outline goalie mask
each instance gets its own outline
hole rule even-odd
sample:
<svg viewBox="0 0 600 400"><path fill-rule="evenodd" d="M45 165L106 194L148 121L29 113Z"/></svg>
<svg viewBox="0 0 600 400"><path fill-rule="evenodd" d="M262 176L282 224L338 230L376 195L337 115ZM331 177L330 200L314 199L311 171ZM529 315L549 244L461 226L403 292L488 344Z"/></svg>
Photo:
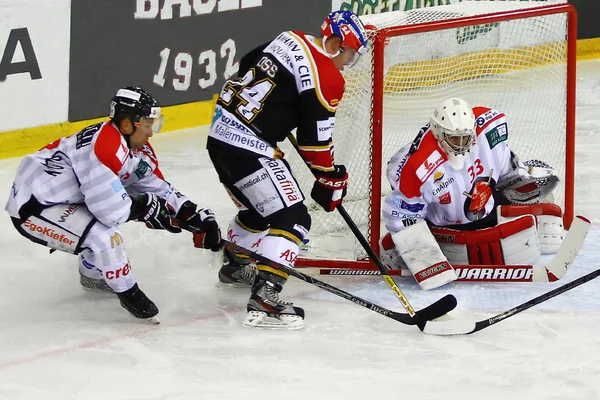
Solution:
<svg viewBox="0 0 600 400"><path fill-rule="evenodd" d="M336 11L329 14L321 26L321 31L325 42L329 37L334 36L338 37L342 40L341 47L338 54L332 55L334 57L343 52L351 52L350 62L347 65L351 67L356 64L362 55L366 53L368 44L368 40L366 31L364 25L357 15L350 11Z"/></svg>
<svg viewBox="0 0 600 400"><path fill-rule="evenodd" d="M464 156L470 149L474 143L475 139L475 119L474 114L471 108L464 100L457 98L451 98L440 104L434 111L430 118L430 127L434 136L440 144L440 146L446 154L453 169L458 170L462 169L464 165Z"/></svg>
<svg viewBox="0 0 600 400"><path fill-rule="evenodd" d="M109 116L118 127L124 119L129 118L133 124L134 129L139 126L144 119L152 119L152 131L157 134L162 127L164 121L160 105L156 99L143 89L139 87L128 86L118 90L116 94L113 98L110 104L110 111Z"/></svg>

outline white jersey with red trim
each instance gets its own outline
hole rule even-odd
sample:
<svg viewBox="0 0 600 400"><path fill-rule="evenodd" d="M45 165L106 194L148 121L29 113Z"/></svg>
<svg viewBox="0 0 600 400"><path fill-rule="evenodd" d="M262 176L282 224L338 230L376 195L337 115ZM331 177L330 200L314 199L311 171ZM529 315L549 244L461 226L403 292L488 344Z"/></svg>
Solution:
<svg viewBox="0 0 600 400"><path fill-rule="evenodd" d="M421 220L425 220L437 226L445 226L470 223L482 219L491 213L494 208L492 189L498 180L522 164L513 155L508 144L508 123L505 115L501 112L484 107L474 107L473 111L476 119L476 141L465 156L463 169L458 171L452 168L446 155L439 145L428 125L421 130L413 142L399 150L388 163L387 176L393 190L386 198L383 207L383 217L387 230L393 234Z"/></svg>
<svg viewBox="0 0 600 400"><path fill-rule="evenodd" d="M34 197L42 205L85 203L90 212L104 225L113 226L126 222L130 214L131 202L130 196L148 192L154 193L165 199L177 211L187 198L176 191L174 187L164 180L155 153L149 143L138 150L129 149L125 140L112 121L92 125L73 135L59 139L36 152L23 158L20 165L7 203L5 208L12 217L21 218L29 217L20 209Z"/></svg>

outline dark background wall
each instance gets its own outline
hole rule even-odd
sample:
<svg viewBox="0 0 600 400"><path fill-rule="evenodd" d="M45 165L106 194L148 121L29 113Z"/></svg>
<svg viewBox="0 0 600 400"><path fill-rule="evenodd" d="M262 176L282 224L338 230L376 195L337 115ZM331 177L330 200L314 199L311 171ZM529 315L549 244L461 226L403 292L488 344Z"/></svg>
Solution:
<svg viewBox="0 0 600 400"><path fill-rule="evenodd" d="M570 0L568 1L576 7L578 16L578 39L596 38L600 37L600 0Z"/></svg>
<svg viewBox="0 0 600 400"><path fill-rule="evenodd" d="M225 80L224 73L247 52L257 46L271 39L284 30L301 30L317 35L322 22L331 9L331 0L262 0L262 6L218 12L216 5L210 13L198 15L192 10L192 16L180 18L179 6L174 7L172 19L161 19L160 13L153 19L135 19L136 6L144 2L148 11L153 0L78 0L72 2L71 23L69 122L105 116L108 112L108 101L120 86L131 85L143 86L161 101L164 106L207 100L220 90ZM214 54L214 63L205 59L199 64L199 57L202 52L206 55ZM213 72L207 71L207 63L214 67ZM198 79L204 79L202 88L198 83ZM161 9L165 0L159 0ZM194 2L206 4L208 0ZM206 79L215 76L216 80Z"/></svg>
<svg viewBox="0 0 600 400"><path fill-rule="evenodd" d="M136 7L142 5L143 10L137 8L137 14L151 14L149 5L155 2L162 10L165 0L79 0L72 1L69 92L69 122L105 116L108 111L108 101L120 86L137 85L145 87L166 106L210 99L222 86L227 72L249 50L269 40L282 31L294 29L317 34L322 21L331 10L332 0L262 0L262 6L219 12L217 5L208 13L196 14L193 9L190 17L180 17L179 6L175 6L170 20L159 12L153 19L135 19ZM569 0L578 10L578 35L579 39L600 37L600 0ZM189 0L188 4L217 4L218 0ZM214 57L209 61L205 58L198 60L201 54Z"/></svg>

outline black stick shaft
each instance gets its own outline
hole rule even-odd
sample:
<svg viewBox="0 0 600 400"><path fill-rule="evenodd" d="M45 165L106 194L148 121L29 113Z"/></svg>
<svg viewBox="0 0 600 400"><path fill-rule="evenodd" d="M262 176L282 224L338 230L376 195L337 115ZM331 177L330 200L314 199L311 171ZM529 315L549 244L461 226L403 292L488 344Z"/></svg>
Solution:
<svg viewBox="0 0 600 400"><path fill-rule="evenodd" d="M577 279L541 295L513 308L488 319L476 322L476 328L471 333L479 331L504 320L552 298L592 280L600 276L600 268Z"/></svg>

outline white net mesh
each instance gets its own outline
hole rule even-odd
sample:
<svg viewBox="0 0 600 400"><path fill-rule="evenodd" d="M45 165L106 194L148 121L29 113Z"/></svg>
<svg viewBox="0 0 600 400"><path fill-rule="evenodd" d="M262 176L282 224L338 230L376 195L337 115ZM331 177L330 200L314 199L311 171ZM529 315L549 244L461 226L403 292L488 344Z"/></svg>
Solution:
<svg viewBox="0 0 600 400"><path fill-rule="evenodd" d="M509 123L509 144L523 161L532 158L543 160L554 168L562 178L565 171L567 48L567 14L561 13L530 18L509 20L482 25L477 23L464 27L390 37L385 44L382 153L383 168L394 153L414 138L437 104L450 97L462 97L472 106L483 105L506 112ZM337 111L334 137L336 162L346 165L350 176L349 191L344 201L345 208L366 236L370 235L369 223L373 212L380 212L371 208L372 124L371 119L373 82L372 69L373 47L354 68L345 72L346 91ZM371 39L383 28L415 24L477 15L531 7L531 3L515 2L489 2L477 1L404 12L400 11L361 17L366 24L374 25L377 29L371 32ZM343 259L355 260L366 256L338 213L325 213L308 198L307 202L313 219L309 258ZM294 150L284 148L305 194L309 196L314 179ZM390 191L383 172L372 178L382 180L382 198ZM557 203L564 206L564 184L555 193Z"/></svg>

